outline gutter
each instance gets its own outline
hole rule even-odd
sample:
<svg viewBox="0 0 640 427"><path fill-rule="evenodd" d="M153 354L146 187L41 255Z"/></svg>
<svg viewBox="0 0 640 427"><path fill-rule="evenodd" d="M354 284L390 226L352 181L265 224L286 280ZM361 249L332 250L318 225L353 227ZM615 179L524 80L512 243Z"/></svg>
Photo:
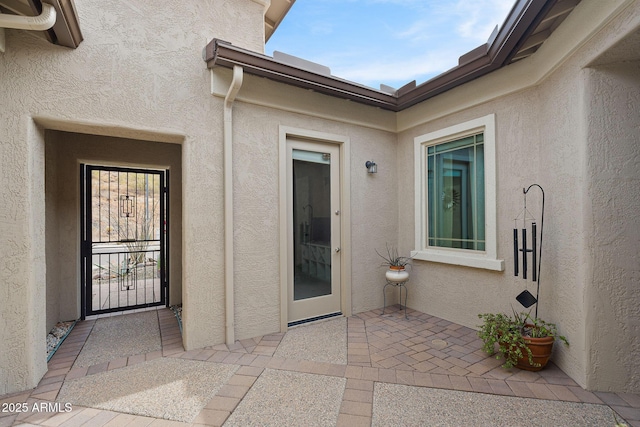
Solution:
<svg viewBox="0 0 640 427"><path fill-rule="evenodd" d="M243 67L235 65L233 69L233 78L224 101L224 122L223 126L224 148L224 158L223 162L224 174L224 217L225 225L224 229L225 273L225 322L226 326L225 337L226 344L231 346L235 341L234 332L235 328L234 281L234 245L233 172L233 104L243 82Z"/></svg>
<svg viewBox="0 0 640 427"><path fill-rule="evenodd" d="M432 79L416 87L415 81L398 90L397 102L399 112L456 87L497 70L509 64L520 48L536 28L540 22L555 5L558 0L528 0L530 1L517 1L503 25L497 33L493 34L485 44L460 57L459 65Z"/></svg>
<svg viewBox="0 0 640 427"><path fill-rule="evenodd" d="M310 71L272 58L268 56L235 46L228 42L214 38L205 48L203 55L209 69L219 66L230 68L241 66L246 73L268 78L273 80L341 98L350 99L354 101L388 110L396 111L396 105L397 101L395 96L372 88L332 76Z"/></svg>
<svg viewBox="0 0 640 427"><path fill-rule="evenodd" d="M235 46L222 40L214 39L205 47L204 58L209 69L219 66L230 68L241 66L246 73L271 79L278 82L287 84L390 111L399 112L454 88L490 73L509 64L536 28L559 1L557 0L518 0L515 4L502 27L492 35L485 44L460 57L459 65L417 86L415 80L392 93L388 93L329 75L313 72L273 58Z"/></svg>

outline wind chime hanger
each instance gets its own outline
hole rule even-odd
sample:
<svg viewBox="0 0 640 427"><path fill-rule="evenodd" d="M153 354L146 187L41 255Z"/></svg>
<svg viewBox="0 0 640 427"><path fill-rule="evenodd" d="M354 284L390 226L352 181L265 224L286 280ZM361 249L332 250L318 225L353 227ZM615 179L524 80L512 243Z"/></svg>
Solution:
<svg viewBox="0 0 640 427"><path fill-rule="evenodd" d="M514 218L514 221L517 226L517 221L522 221L522 223L526 226L527 221L536 221L536 219L527 208L527 193L531 186L527 189L523 188L524 200L524 206L516 218Z"/></svg>
<svg viewBox="0 0 640 427"><path fill-rule="evenodd" d="M540 281L540 273L542 249L542 241L544 222L544 191L540 185L536 184L532 184L526 189L523 188L524 200L524 207L520 214L515 218L514 237L514 273L518 277L519 263L519 253L522 253L523 274L523 278L526 279L527 265L527 254L531 252L532 258L532 263L533 281L537 282L536 296L535 297L527 290L520 293L516 298L521 304L527 308L536 303L535 316L537 319ZM539 188L542 194L542 202L539 247L536 244L537 234L535 218L527 209L526 204L526 196L529 190L534 186ZM531 221L531 237L533 247L530 250L527 245L527 233L526 231L527 221ZM522 242L519 242L518 235L517 224L520 219L523 223L522 231ZM523 243L521 249L519 243Z"/></svg>

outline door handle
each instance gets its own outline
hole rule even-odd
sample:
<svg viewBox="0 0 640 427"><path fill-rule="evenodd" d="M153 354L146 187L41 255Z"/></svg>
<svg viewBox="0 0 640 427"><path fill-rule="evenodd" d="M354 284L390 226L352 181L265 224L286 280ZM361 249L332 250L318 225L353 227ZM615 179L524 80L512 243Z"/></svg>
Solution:
<svg viewBox="0 0 640 427"><path fill-rule="evenodd" d="M335 250L336 253L339 253L341 249L340 247L337 247Z"/></svg>

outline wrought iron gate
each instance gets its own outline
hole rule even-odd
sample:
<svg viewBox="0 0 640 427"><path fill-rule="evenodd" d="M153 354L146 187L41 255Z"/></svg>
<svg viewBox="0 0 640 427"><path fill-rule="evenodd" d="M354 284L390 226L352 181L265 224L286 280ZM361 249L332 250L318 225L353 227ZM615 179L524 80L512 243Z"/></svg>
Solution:
<svg viewBox="0 0 640 427"><path fill-rule="evenodd" d="M169 199L168 186L169 171L163 171L101 166L81 165L81 212L82 224L81 247L83 318L90 315L148 307L168 304L168 213L167 208Z"/></svg>

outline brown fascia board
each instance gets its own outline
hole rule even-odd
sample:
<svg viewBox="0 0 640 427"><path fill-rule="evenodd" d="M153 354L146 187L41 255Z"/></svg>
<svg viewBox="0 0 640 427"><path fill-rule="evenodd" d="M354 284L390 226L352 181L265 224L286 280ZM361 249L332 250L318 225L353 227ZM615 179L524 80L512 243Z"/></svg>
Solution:
<svg viewBox="0 0 640 427"><path fill-rule="evenodd" d="M543 19L545 15L555 4L557 0L521 0L516 2L492 43L483 45L462 56L459 65L405 93L398 92L398 109L403 110L437 95L489 73L509 64L510 60L516 55L520 47Z"/></svg>
<svg viewBox="0 0 640 427"><path fill-rule="evenodd" d="M63 46L71 48L77 48L83 39L76 10L74 5L73 0L47 0L56 10L58 17L54 26L50 31L53 31L55 35L54 43Z"/></svg>
<svg viewBox="0 0 640 427"><path fill-rule="evenodd" d="M489 73L509 64L521 47L558 0L518 0L495 37L492 36L488 43L462 56L458 66L418 86L413 82L406 85L392 95L361 85L331 76L326 76L308 71L277 61L267 56L236 47L225 41L214 39L205 48L205 60L209 68L220 66L231 68L235 65L242 66L246 72L303 88L392 111L400 111Z"/></svg>
<svg viewBox="0 0 640 427"><path fill-rule="evenodd" d="M242 66L245 72L251 74L329 95L392 111L397 111L397 98L392 95L355 83L328 75L324 75L301 69L285 63L277 61L270 57L237 47L222 40L214 39L205 47L204 58L209 69L219 65L230 69L235 65Z"/></svg>
<svg viewBox="0 0 640 427"><path fill-rule="evenodd" d="M83 36L80 28L79 21L75 5L73 0L57 0L63 13L69 34L72 41L66 46L71 47L77 47L83 40Z"/></svg>

